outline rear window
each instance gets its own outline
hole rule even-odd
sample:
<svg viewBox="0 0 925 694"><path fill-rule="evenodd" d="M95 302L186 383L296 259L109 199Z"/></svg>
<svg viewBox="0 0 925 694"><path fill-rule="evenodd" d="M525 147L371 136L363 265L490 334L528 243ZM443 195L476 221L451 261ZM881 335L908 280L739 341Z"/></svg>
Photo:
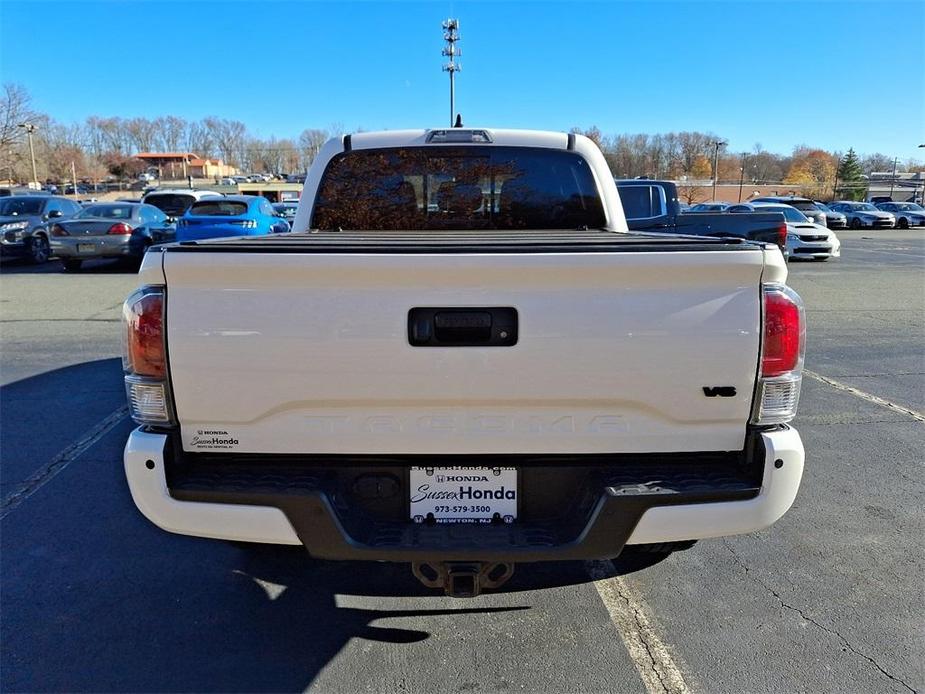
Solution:
<svg viewBox="0 0 925 694"><path fill-rule="evenodd" d="M604 227L606 222L600 197L588 164L581 156L571 152L527 148L438 146L426 147L356 150L338 155L329 164L322 179L313 212L311 227L321 229L392 230L414 229L429 230L476 229L570 229Z"/></svg>
<svg viewBox="0 0 925 694"><path fill-rule="evenodd" d="M175 217L180 216L195 202L195 197L191 195L161 193L163 194L150 194L144 199L144 203L152 205L163 211L169 216Z"/></svg>
<svg viewBox="0 0 925 694"><path fill-rule="evenodd" d="M214 200L208 199L197 202L193 204L190 210L190 214L194 215L211 216L237 216L247 214L247 204L243 202L220 199Z"/></svg>
<svg viewBox="0 0 925 694"><path fill-rule="evenodd" d="M645 219L665 215L665 206L663 202L661 188L656 186L634 185L617 186L625 216L627 220Z"/></svg>
<svg viewBox="0 0 925 694"><path fill-rule="evenodd" d="M786 203L797 209L803 211L807 211L816 212L820 211L816 204L810 201L790 201Z"/></svg>
<svg viewBox="0 0 925 694"><path fill-rule="evenodd" d="M93 217L98 218L121 219L130 219L133 215L133 208L128 205L92 205L83 209L76 217L82 218Z"/></svg>

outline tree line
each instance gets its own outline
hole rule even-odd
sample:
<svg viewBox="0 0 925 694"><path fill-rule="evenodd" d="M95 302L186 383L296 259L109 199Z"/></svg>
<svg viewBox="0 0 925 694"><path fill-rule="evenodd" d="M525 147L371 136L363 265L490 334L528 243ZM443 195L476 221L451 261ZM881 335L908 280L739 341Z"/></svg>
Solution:
<svg viewBox="0 0 925 694"><path fill-rule="evenodd" d="M863 176L876 172L892 171L895 159L881 153L859 156L851 147L846 151L828 151L803 144L795 146L790 154L779 154L766 151L759 142L750 151L738 152L728 151L725 143L715 146L716 172L713 171L714 143L724 143L724 139L715 133L687 132L660 134L633 134L605 135L596 126L585 129L574 127L571 132L583 134L596 142L603 152L614 175L619 178L643 177L676 179L693 199L713 177L720 184L768 185L773 184L793 185L812 197L832 196L837 182L839 196L852 198L864 195ZM918 171L925 168L922 162L912 159L897 162L896 172Z"/></svg>
<svg viewBox="0 0 925 694"><path fill-rule="evenodd" d="M114 116L110 117L90 116L82 122L62 123L34 109L28 92L19 85L5 83L0 100L0 152L2 164L0 178L28 181L32 179L31 158L26 132L19 123L33 123L36 127L33 139L38 180L71 180L72 165L79 179L102 180L109 176L132 179L145 168L146 164L134 158L135 154L146 152L190 152L204 158L214 158L248 172L295 173L304 172L327 140L343 133L343 125L333 124L325 128L307 128L296 138L260 138L252 135L242 121L211 116L191 121L171 114L154 118Z"/></svg>
<svg viewBox="0 0 925 694"><path fill-rule="evenodd" d="M154 117L89 116L83 122L63 123L34 109L28 91L21 85L6 83L0 96L0 177L26 182L32 178L31 161L25 130L18 125L27 122L37 126L33 139L38 180L70 181L72 165L79 179L99 181L108 177L133 178L146 166L133 155L143 152L191 152L206 158L217 158L246 172L304 173L326 140L344 133L340 124L304 129L297 138L257 137L241 121L213 116L191 121L174 115ZM757 143L749 152L731 152L723 145L715 148L717 171L713 172L714 144L724 142L722 137L710 132L686 132L655 134L605 134L594 126L571 129L592 138L601 148L615 177L626 178L642 176L673 179L692 187L714 178L721 183L790 184L818 197L831 194L838 172L840 181L860 180L862 174L892 170L893 159L879 152L860 157L853 153L831 152L805 145L796 146L790 154L771 153ZM923 163L907 159L897 165L897 171L920 170Z"/></svg>

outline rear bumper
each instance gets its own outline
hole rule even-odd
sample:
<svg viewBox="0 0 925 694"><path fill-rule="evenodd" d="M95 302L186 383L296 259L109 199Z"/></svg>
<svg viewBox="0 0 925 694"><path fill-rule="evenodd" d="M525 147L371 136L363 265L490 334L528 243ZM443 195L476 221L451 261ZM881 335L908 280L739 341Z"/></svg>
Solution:
<svg viewBox="0 0 925 694"><path fill-rule="evenodd" d="M587 508L568 520L519 521L511 525L416 525L410 521L369 522L348 517L343 497L324 488L323 475L310 473L285 479L281 490L278 478L263 473L258 485L239 475L226 476L216 484L216 473L189 476L170 474L174 479L169 487L166 469L172 465L168 436L139 429L132 432L123 454L126 476L136 506L154 524L169 532L219 539L292 545L303 544L314 557L333 559L420 561L474 560L519 562L617 557L625 544L642 544L697 539L752 532L771 525L789 509L797 493L803 469L803 447L797 431L789 428L759 434L763 459L754 463L758 476L751 481L733 476L714 475L691 480L661 475L658 483L633 483L632 474L612 474L587 498ZM564 473L564 465L547 469Z"/></svg>
<svg viewBox="0 0 925 694"><path fill-rule="evenodd" d="M139 256L143 255L145 248L143 241L137 240L127 235L114 235L110 237L103 236L71 237L50 237L50 245L52 254L60 258L72 258L83 259ZM92 252L88 249L91 245L93 248Z"/></svg>

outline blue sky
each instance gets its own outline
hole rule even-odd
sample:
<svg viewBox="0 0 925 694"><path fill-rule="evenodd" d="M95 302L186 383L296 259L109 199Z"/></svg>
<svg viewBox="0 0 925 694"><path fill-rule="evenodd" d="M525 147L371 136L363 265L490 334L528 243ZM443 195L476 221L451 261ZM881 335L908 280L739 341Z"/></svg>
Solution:
<svg viewBox="0 0 925 694"><path fill-rule="evenodd" d="M605 133L712 131L728 139L733 152L758 144L784 154L798 144L925 159L925 81L925 3L921 2L539 2L256 2L154 1L62 2L0 0L0 77L27 86L37 108L64 122L92 115L132 117L174 114L195 120L209 114L242 120L258 136L296 137L303 128L340 123L350 130L444 125L448 118L448 78L442 70L440 21L450 15L461 19L462 72L457 75L457 105L467 124L552 129L597 125Z"/></svg>

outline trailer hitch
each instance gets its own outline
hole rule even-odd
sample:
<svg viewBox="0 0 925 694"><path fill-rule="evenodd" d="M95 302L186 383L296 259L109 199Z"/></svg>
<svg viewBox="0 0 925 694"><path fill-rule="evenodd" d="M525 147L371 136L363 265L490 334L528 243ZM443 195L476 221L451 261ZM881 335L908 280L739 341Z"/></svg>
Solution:
<svg viewBox="0 0 925 694"><path fill-rule="evenodd" d="M416 562L411 565L414 576L424 585L431 588L442 588L447 596L461 598L477 597L484 589L490 590L499 588L510 579L514 572L515 565L511 563L497 562Z"/></svg>

